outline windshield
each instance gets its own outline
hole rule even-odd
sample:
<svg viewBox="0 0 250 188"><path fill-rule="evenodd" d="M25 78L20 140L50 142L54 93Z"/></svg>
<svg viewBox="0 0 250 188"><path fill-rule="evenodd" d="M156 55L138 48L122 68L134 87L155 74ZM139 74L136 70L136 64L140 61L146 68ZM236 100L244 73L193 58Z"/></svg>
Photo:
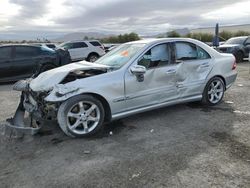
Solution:
<svg viewBox="0 0 250 188"><path fill-rule="evenodd" d="M122 67L125 64L141 49L146 45L142 43L134 43L132 44L124 44L111 51L96 61L95 63L102 64L118 68Z"/></svg>
<svg viewBox="0 0 250 188"><path fill-rule="evenodd" d="M247 37L239 37L235 38L232 38L226 41L224 44L243 44Z"/></svg>
<svg viewBox="0 0 250 188"><path fill-rule="evenodd" d="M57 46L61 48L67 47L69 43L61 43L61 44Z"/></svg>

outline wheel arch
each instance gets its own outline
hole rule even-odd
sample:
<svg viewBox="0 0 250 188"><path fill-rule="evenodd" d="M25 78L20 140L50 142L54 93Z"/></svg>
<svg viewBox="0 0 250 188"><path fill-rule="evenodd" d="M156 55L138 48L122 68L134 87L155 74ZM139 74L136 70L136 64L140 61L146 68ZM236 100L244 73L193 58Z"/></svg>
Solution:
<svg viewBox="0 0 250 188"><path fill-rule="evenodd" d="M105 113L105 118L104 116L105 122L107 122L111 121L111 110L110 106L108 102L104 97L100 95L95 93L88 92L86 93L81 93L81 95L90 95L98 99L103 105Z"/></svg>
<svg viewBox="0 0 250 188"><path fill-rule="evenodd" d="M212 77L207 81L206 86L209 82L209 81L216 77L217 77L221 78L224 84L225 88L226 91L226 82L225 78L221 75L216 75Z"/></svg>
<svg viewBox="0 0 250 188"><path fill-rule="evenodd" d="M245 55L244 50L240 48L241 49L237 49L233 54L235 57L237 62L237 57L240 53L241 54L244 61L244 57ZM239 63L238 61L237 63Z"/></svg>
<svg viewBox="0 0 250 188"><path fill-rule="evenodd" d="M90 52L87 57L87 59L92 55L97 55L99 58L100 55L96 52Z"/></svg>

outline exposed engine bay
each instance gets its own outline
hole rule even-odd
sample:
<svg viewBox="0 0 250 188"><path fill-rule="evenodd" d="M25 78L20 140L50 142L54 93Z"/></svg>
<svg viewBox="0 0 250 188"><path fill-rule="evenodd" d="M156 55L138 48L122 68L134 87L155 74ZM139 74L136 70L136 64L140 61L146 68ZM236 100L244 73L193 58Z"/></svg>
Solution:
<svg viewBox="0 0 250 188"><path fill-rule="evenodd" d="M61 75L56 77L58 80L54 79L59 83L55 83L53 87L49 87L46 89L42 86L39 91L35 91L31 87L32 83L37 87L41 82L39 81L39 77L44 77L46 74L53 75L53 72L59 73L57 70L53 70L45 72L41 74L36 78L30 78L25 80L21 80L14 84L13 89L14 90L22 92L20 102L18 107L13 118L7 119L7 128L17 130L24 134L36 134L40 129L42 125L45 120L57 120L57 115L58 109L62 102L50 102L45 100L47 96L51 93L53 89L59 89L56 94L59 98L64 95L68 92L71 92L70 87L67 87L67 84L82 79L106 73L108 72L108 68L98 67L84 67L79 63L73 63L71 67L72 70L66 72L60 71ZM25 116L27 113L31 121L27 124L25 118ZM54 78L50 78L50 82L43 85L47 85L51 84ZM59 67L58 70L62 69L62 67ZM63 67L66 67L71 65L67 65Z"/></svg>
<svg viewBox="0 0 250 188"><path fill-rule="evenodd" d="M97 75L102 74L107 72L107 70L89 69L91 70L87 70L81 71L83 70L79 70L72 72L71 72L59 83L61 84L65 84L69 82L75 81L75 80L84 78Z"/></svg>

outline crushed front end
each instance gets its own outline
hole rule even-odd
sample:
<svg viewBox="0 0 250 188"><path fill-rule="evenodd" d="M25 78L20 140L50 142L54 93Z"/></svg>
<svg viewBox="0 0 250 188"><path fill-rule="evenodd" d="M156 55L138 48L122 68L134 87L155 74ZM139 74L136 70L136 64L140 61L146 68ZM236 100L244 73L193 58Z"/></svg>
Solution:
<svg viewBox="0 0 250 188"><path fill-rule="evenodd" d="M13 134L13 131L15 135L25 134L29 134L33 135L37 133L40 129L42 125L44 120L52 120L56 119L56 115L58 107L57 108L56 104L51 104L43 100L50 93L48 92L35 92L31 90L29 85L32 79L26 79L28 80L23 80L19 81L13 86L13 90L19 91L22 92L19 104L14 116L14 117L10 118L6 120L5 133L6 134Z"/></svg>

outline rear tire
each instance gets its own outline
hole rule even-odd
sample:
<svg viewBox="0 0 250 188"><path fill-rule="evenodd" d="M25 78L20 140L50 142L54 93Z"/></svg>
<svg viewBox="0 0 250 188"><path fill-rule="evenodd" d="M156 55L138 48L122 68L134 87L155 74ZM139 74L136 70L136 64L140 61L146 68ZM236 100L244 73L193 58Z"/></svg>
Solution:
<svg viewBox="0 0 250 188"><path fill-rule="evenodd" d="M244 62L243 61L244 55L241 51L237 51L235 55L236 61L238 63Z"/></svg>
<svg viewBox="0 0 250 188"><path fill-rule="evenodd" d="M214 77L208 82L204 90L203 94L202 103L209 106L213 106L219 104L222 100L224 95L225 89L225 85L223 80L219 77Z"/></svg>
<svg viewBox="0 0 250 188"><path fill-rule="evenodd" d="M90 54L87 59L87 61L92 62L94 62L100 57L96 54Z"/></svg>
<svg viewBox="0 0 250 188"><path fill-rule="evenodd" d="M93 135L99 132L100 132L103 127L104 118L105 112L102 104L99 100L94 97L90 95L78 95L67 100L63 103L61 105L59 108L58 113L58 122L60 127L65 134L71 137L87 137L91 135Z"/></svg>

